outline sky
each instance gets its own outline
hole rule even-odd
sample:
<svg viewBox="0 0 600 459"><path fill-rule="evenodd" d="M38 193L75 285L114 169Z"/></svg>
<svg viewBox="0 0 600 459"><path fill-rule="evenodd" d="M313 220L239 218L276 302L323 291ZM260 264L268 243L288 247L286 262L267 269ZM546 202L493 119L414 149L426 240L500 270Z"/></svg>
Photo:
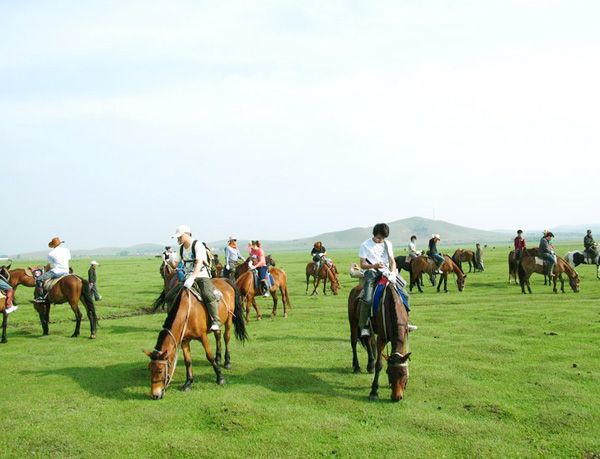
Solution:
<svg viewBox="0 0 600 459"><path fill-rule="evenodd" d="M178 224L190 224L195 237L210 241L233 235L241 238L286 240L418 215L482 229L551 228L558 225L598 223L598 165L600 114L600 2L523 0L517 1L331 1L286 1L0 1L0 166L3 195L0 217L0 254L43 249L56 234L76 249L131 245L145 242L168 243Z"/></svg>

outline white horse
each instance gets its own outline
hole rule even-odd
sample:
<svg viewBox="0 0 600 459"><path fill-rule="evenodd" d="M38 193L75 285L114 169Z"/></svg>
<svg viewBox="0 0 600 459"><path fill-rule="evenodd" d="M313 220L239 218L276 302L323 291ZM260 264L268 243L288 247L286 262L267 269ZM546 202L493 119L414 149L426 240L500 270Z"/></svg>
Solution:
<svg viewBox="0 0 600 459"><path fill-rule="evenodd" d="M597 269L597 278L600 279L600 255L596 255L595 259L591 259L586 252L582 251L574 251L568 252L565 256L565 258L570 265L574 268L581 264L595 264Z"/></svg>

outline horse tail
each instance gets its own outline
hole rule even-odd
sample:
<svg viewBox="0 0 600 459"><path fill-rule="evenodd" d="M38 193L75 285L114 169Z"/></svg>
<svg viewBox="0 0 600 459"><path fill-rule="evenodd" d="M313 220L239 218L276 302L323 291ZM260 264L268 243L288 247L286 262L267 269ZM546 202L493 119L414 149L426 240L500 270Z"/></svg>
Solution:
<svg viewBox="0 0 600 459"><path fill-rule="evenodd" d="M152 312L156 312L156 310L161 306L164 310L164 306L166 302L166 296L164 288L163 290L159 296L152 304Z"/></svg>
<svg viewBox="0 0 600 459"><path fill-rule="evenodd" d="M243 342L249 339L247 332L246 325L244 319L244 309L242 299L240 295L239 291L235 284L228 278L224 280L234 289L235 305L234 312L232 317L232 321L234 325L234 332L237 339Z"/></svg>
<svg viewBox="0 0 600 459"><path fill-rule="evenodd" d="M98 320L93 299L91 292L90 286L88 281L80 277L79 278L82 282L82 301L86 309L87 315L90 320L93 320L96 325L97 325Z"/></svg>

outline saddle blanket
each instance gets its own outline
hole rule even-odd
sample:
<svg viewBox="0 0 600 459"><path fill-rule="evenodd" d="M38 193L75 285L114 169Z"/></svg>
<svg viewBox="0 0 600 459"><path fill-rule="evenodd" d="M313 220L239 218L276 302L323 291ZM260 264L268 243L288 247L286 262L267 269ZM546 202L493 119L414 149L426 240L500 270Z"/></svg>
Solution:
<svg viewBox="0 0 600 459"><path fill-rule="evenodd" d="M378 312L381 302L383 295L385 289L389 283L386 278L382 278L382 279L377 285L373 297L373 315L375 316ZM407 311L410 312L410 308L408 298L408 293L397 283L395 283L394 286L402 301Z"/></svg>
<svg viewBox="0 0 600 459"><path fill-rule="evenodd" d="M537 265L543 266L545 264L545 260L542 259L536 256L535 259L536 266Z"/></svg>
<svg viewBox="0 0 600 459"><path fill-rule="evenodd" d="M69 276L76 276L73 274L66 274L53 279L49 279L44 282L43 287L44 291L48 292L62 279Z"/></svg>

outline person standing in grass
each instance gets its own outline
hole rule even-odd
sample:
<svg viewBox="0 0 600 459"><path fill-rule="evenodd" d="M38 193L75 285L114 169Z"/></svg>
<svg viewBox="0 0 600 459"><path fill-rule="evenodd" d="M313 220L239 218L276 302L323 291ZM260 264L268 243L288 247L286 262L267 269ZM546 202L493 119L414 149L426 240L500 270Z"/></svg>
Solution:
<svg viewBox="0 0 600 459"><path fill-rule="evenodd" d="M483 261L482 256L482 250L480 244L481 243L476 243L475 260L474 259L475 265L476 270L484 271Z"/></svg>
<svg viewBox="0 0 600 459"><path fill-rule="evenodd" d="M88 270L88 280L90 285L90 289L95 301L99 301L103 298L99 293L97 287L97 281L96 268L98 265L97 261L93 260L90 265L90 267Z"/></svg>

